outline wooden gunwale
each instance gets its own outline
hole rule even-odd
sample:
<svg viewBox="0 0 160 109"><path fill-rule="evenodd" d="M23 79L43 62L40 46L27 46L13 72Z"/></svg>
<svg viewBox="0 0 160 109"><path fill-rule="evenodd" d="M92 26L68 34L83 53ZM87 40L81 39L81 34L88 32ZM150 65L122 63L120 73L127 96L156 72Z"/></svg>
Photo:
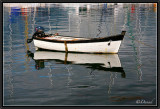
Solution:
<svg viewBox="0 0 160 109"><path fill-rule="evenodd" d="M72 40L67 40L53 39L48 39L37 37L34 38L34 39L48 42L60 43L64 43L65 40L67 44L68 43L88 43L101 42L112 41L116 41L123 40L124 36L125 35L120 34L118 35L111 36L105 37L93 38L89 38L75 37L70 36L72 38L74 39ZM65 37L63 38L68 37L69 37L69 36L62 36L62 38ZM74 40L77 38L80 38L78 40Z"/></svg>

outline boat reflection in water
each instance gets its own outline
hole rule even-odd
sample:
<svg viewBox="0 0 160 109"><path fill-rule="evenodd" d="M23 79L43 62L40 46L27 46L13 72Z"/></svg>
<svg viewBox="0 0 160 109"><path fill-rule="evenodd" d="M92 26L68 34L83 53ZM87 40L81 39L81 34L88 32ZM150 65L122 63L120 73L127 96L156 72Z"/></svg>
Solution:
<svg viewBox="0 0 160 109"><path fill-rule="evenodd" d="M29 51L27 52L29 57L32 57L33 60L35 60L35 66L37 70L45 68L45 66L44 62L51 61L55 61L57 65L58 64L70 64L86 66L86 68L89 68L93 70L99 70L106 71L117 72L121 73L121 77L124 78L126 76L124 71L121 65L121 63L119 59L118 54L92 54L74 53L57 52L49 51L37 51L34 53L32 53Z"/></svg>

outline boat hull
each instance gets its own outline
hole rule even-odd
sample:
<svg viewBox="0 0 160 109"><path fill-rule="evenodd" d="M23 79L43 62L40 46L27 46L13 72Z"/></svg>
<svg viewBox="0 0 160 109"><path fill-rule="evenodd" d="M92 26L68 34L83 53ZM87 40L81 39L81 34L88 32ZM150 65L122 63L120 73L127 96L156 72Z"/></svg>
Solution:
<svg viewBox="0 0 160 109"><path fill-rule="evenodd" d="M34 40L34 44L36 48L40 48L50 50L64 51L71 52L79 52L94 53L118 53L118 51L120 47L122 40L112 41L95 42L83 43L65 43L49 42L44 40L40 40L34 39L33 42Z"/></svg>

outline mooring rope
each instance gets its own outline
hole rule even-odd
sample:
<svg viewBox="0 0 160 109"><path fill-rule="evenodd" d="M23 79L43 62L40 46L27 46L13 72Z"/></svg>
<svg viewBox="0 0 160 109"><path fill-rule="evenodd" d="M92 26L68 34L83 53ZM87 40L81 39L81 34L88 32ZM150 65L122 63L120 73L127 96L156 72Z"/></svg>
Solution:
<svg viewBox="0 0 160 109"><path fill-rule="evenodd" d="M152 48L157 48L155 47L150 45L140 41L133 38L128 35L124 35L128 37L130 37L128 38L135 40L133 41L137 41L137 42L146 46L148 46Z"/></svg>

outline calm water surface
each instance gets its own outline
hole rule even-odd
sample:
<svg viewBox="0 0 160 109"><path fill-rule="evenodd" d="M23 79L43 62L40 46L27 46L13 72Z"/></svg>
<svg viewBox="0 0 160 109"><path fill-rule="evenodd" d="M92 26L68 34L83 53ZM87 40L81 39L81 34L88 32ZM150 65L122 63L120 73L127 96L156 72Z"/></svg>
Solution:
<svg viewBox="0 0 160 109"><path fill-rule="evenodd" d="M5 106L17 105L15 106L24 105L43 105L41 106L49 105L53 106L58 105L156 105L156 81L157 75L156 68L157 22L157 16L156 7L152 4L134 4L112 5L104 3L106 4L90 4L77 7L75 5L65 4L45 4L44 6L30 7L3 7L3 34L4 32L3 41L4 57L3 80L4 87L3 92L4 100L3 102ZM33 43L27 44L26 40L32 36L35 30L33 29L37 26L43 26L46 33L55 33L57 32L62 35L82 37L101 37L109 35L119 34L123 30L127 31L123 42L120 48L119 53L114 55L110 54L88 54L70 53L66 54L62 52L40 51L35 51L34 45ZM140 103L139 101L153 101L150 103ZM28 54L27 51L31 51Z"/></svg>

